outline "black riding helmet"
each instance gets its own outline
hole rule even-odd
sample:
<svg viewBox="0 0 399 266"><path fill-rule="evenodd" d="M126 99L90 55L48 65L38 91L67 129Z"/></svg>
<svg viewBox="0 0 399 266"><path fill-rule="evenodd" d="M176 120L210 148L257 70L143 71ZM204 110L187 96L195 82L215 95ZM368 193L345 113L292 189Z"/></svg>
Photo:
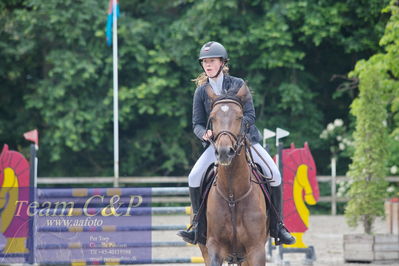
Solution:
<svg viewBox="0 0 399 266"><path fill-rule="evenodd" d="M201 66L201 68L203 68L202 64L202 60L206 58L222 58L223 62L223 64L220 68L216 75L214 77L215 77L219 75L222 70L224 65L228 62L228 55L226 50L223 45L217 42L213 41L211 41L203 45L200 51L199 57L198 59ZM214 78L212 77L210 77L210 78Z"/></svg>
<svg viewBox="0 0 399 266"><path fill-rule="evenodd" d="M203 45L200 51L199 57L198 59L200 63L201 63L203 59L207 58L218 57L222 58L225 64L228 60L228 55L226 50L223 45L217 42L213 41L210 42L207 42L207 43Z"/></svg>

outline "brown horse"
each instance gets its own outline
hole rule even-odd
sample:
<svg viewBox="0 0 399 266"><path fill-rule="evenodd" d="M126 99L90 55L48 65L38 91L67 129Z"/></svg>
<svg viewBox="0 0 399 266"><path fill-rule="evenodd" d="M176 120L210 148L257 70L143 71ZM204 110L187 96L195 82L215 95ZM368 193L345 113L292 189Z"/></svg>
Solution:
<svg viewBox="0 0 399 266"><path fill-rule="evenodd" d="M224 98L219 98L208 85L207 92L213 102L212 110L209 117L214 137L212 142L214 146L217 159L217 175L214 183L209 192L206 215L207 219L207 236L206 245L199 244L203 256L207 265L222 265L225 261L230 264L262 266L266 264L265 246L268 234L266 224L268 220L264 195L259 185L251 181L251 168L248 162L249 143L245 137L245 126L243 122L243 104L250 95L248 87L243 85L234 97Z"/></svg>

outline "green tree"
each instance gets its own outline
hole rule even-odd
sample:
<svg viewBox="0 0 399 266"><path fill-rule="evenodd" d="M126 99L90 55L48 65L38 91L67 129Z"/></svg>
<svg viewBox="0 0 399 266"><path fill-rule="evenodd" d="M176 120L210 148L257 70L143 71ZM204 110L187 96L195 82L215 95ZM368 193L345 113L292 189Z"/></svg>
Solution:
<svg viewBox="0 0 399 266"><path fill-rule="evenodd" d="M359 61L351 75L359 77L359 95L352 105L352 112L356 119L356 130L354 134L355 144L355 151L348 175L353 181L349 191L350 200L346 208L346 216L350 225L355 226L361 221L366 233L371 233L373 223L376 217L385 215L383 205L386 195L387 183L384 178L387 172L388 140L388 134L390 130L388 126L388 108L392 101L397 101L398 89L398 55L399 47L397 42L399 21L399 9L396 1L392 1L390 5L385 11L391 11L391 17L386 27L385 33L380 42L386 52L375 54L369 59ZM398 132L396 127L393 132Z"/></svg>

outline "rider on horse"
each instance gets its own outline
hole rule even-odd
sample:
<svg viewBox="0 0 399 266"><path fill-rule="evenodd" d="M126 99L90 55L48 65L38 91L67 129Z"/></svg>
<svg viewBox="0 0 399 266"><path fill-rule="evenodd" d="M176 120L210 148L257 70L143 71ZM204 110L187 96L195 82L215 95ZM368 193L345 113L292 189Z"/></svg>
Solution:
<svg viewBox="0 0 399 266"><path fill-rule="evenodd" d="M209 145L209 141L212 137L212 131L206 128L211 108L212 101L207 94L205 88L210 85L216 95L224 95L233 92L242 87L245 83L242 79L228 75L228 69L226 65L228 61L228 55L224 46L217 42L208 42L200 49L199 60L200 64L204 71L196 80L198 86L195 91L193 102L193 116L192 120L194 133L203 143L207 147L192 169L188 177L190 198L194 215L197 215L201 202L200 185L203 177L206 171L211 164L216 162L215 150L213 146ZM247 102L243 103L244 111L244 123L248 131L249 141L252 143L251 150L254 162L260 166L264 174L270 178L271 194L271 200L275 210L271 210L270 233L275 239L276 244L291 244L295 243L295 239L288 231L283 224L281 216L281 204L282 198L281 187L281 175L276 165L273 160L267 152L259 143L262 139L259 131L255 125L255 112L252 97ZM177 232L185 241L194 244L197 242L198 225L194 223L191 230L184 230Z"/></svg>

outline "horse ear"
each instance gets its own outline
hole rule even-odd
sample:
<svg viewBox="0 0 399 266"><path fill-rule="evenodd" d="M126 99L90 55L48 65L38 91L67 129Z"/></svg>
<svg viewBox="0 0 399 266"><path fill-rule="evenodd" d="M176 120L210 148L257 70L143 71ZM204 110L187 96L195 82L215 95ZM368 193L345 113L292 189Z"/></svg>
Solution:
<svg viewBox="0 0 399 266"><path fill-rule="evenodd" d="M209 84L206 88L206 92L209 97L210 97L212 101L216 101L214 100L218 97L215 93L210 85Z"/></svg>
<svg viewBox="0 0 399 266"><path fill-rule="evenodd" d="M249 98L250 100L251 94L247 85L245 83L238 91L236 95L242 102L246 102Z"/></svg>

